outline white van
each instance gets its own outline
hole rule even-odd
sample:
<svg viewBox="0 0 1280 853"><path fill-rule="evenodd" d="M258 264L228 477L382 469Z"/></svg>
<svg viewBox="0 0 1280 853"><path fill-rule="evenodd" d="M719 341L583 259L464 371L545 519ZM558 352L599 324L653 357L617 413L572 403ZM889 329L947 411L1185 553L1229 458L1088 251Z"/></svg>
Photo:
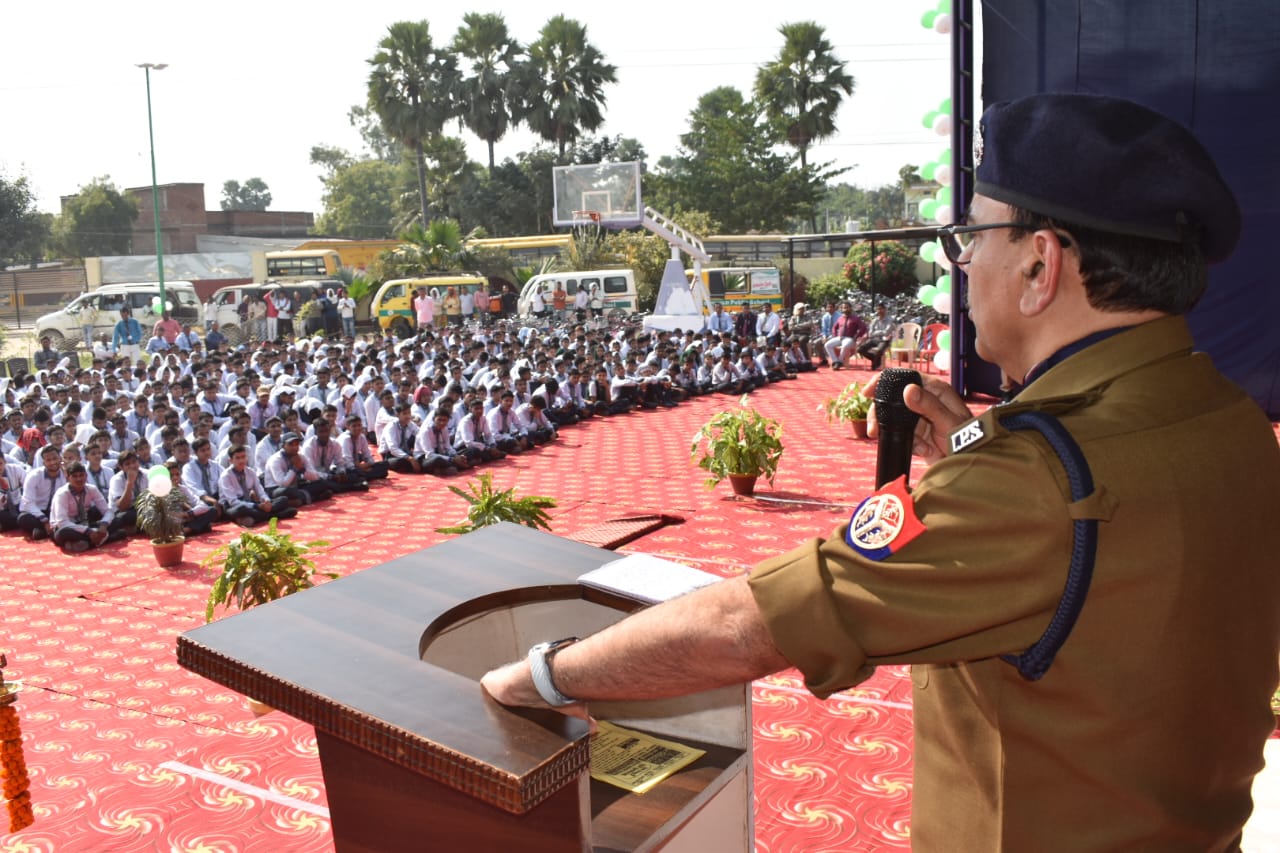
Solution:
<svg viewBox="0 0 1280 853"><path fill-rule="evenodd" d="M134 318L138 320L145 332L150 330L150 321L159 320L159 312L153 312L153 307L159 300L159 285L155 282L106 284L75 299L62 309L42 316L36 322L36 340L49 335L53 349L70 350L84 340L82 328L83 313L97 310L93 333L96 338L104 334L111 336L120 317L120 308L126 305L132 308ZM202 325L202 306L191 281L165 281L166 303L172 317L181 324Z"/></svg>
<svg viewBox="0 0 1280 853"><path fill-rule="evenodd" d="M580 289L586 289L590 295L593 289L598 289L602 298L604 315L609 317L630 315L638 310L638 299L634 272L630 269L601 270L551 273L533 276L523 286L519 295L518 312L520 316L530 316L532 312L532 299L534 291L540 289L548 311L553 310L553 296L558 283L563 285L566 293L566 310L572 312L576 293Z"/></svg>

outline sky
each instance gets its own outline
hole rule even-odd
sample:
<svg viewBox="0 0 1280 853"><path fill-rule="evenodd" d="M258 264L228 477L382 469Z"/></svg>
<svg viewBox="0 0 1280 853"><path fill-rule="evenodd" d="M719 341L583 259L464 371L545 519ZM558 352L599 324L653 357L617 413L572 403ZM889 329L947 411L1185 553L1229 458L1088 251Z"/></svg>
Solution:
<svg viewBox="0 0 1280 853"><path fill-rule="evenodd" d="M638 138L652 166L662 155L675 154L698 97L719 86L735 86L749 96L757 67L776 56L782 44L779 25L801 19L819 22L857 86L836 117L841 132L812 149L808 160L851 168L841 179L866 188L894 182L902 165L933 161L947 142L921 125L921 118L949 95L949 38L921 27L920 18L933 2L857 0L807 2L796 15L777 2L689 3L668 7L499 1L463 8L387 0L370 7L277 0L253 3L236 0L200 5L131 0L114 3L66 1L0 3L0 30L8 35L0 55L0 176L28 176L41 210L57 213L61 197L105 174L120 188L151 185L145 75L137 63L168 63L167 69L150 72L157 182L204 182L207 208L217 209L224 181L261 177L271 189L273 210L322 211L320 170L309 162L310 147L321 143L359 152L362 140L346 118L350 106L364 103L369 59L393 21L427 19L436 42L451 42L465 11L502 13L514 38L528 44L551 16L565 14L586 24L588 38L617 69L618 83L606 87L606 123L595 134ZM536 137L521 128L496 144L498 161L532 147ZM487 162L485 144L463 130L473 160Z"/></svg>

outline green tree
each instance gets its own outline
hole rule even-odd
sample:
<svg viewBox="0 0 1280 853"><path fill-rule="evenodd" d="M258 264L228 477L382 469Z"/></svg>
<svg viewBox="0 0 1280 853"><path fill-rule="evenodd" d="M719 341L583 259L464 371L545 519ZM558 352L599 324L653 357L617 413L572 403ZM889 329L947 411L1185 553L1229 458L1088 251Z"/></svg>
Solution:
<svg viewBox="0 0 1280 853"><path fill-rule="evenodd" d="M833 224L852 219L862 223L863 230L870 230L894 227L901 222L904 206L904 190L901 184L888 184L878 187L867 189L844 183L828 185L819 204L819 209L827 212Z"/></svg>
<svg viewBox="0 0 1280 853"><path fill-rule="evenodd" d="M254 177L249 179L242 185L237 180L229 180L224 183L222 190L221 209L225 211L265 211L271 203L272 196L267 185L261 178Z"/></svg>
<svg viewBox="0 0 1280 853"><path fill-rule="evenodd" d="M0 270L11 264L23 262L34 262L42 257L50 237L52 217L35 210L35 196L25 175L9 180L0 173Z"/></svg>
<svg viewBox="0 0 1280 853"><path fill-rule="evenodd" d="M735 87L720 87L703 95L690 115L688 132L682 136L678 156L661 158L656 171L646 177L646 191L656 207L668 211L690 206L702 209L731 233L784 231L790 220L809 211L820 196L824 177L813 169L795 170L789 158L775 151L774 139L758 105L745 99Z"/></svg>
<svg viewBox="0 0 1280 853"><path fill-rule="evenodd" d="M388 136L378 118L367 106L353 105L348 111L348 118L350 125L358 130L368 152L373 158L393 164L399 164L403 159L404 147Z"/></svg>
<svg viewBox="0 0 1280 853"><path fill-rule="evenodd" d="M369 108L377 115L388 136L414 151L418 178L421 221L428 222L428 201L425 171L424 143L440 134L446 121L457 114L451 94L456 88L456 71L453 56L435 46L430 35L428 22L403 22L392 23L369 64L373 67L367 86Z"/></svg>
<svg viewBox="0 0 1280 853"><path fill-rule="evenodd" d="M61 257L78 258L128 254L131 248L133 224L138 215L138 203L133 197L122 194L110 180L109 176L102 176L81 187L78 194L65 201L61 214L54 220L53 231L54 249Z"/></svg>
<svg viewBox="0 0 1280 853"><path fill-rule="evenodd" d="M546 140L556 145L560 159L564 160L566 149L584 131L593 131L604 123L603 111L606 101L604 85L616 82L616 67L604 61L603 54L587 41L586 26L577 21L558 14L543 25L537 41L530 45L528 60L522 67L519 78L525 101L524 119L529 128Z"/></svg>
<svg viewBox="0 0 1280 853"><path fill-rule="evenodd" d="M758 70L755 85L755 96L764 106L767 115L784 129L787 143L798 150L801 167L807 166L807 152L811 144L835 133L835 115L844 97L853 94L855 80L845 70L845 63L836 58L822 26L812 21L782 24L779 30L785 40L779 56Z"/></svg>
<svg viewBox="0 0 1280 853"><path fill-rule="evenodd" d="M482 236L482 232L473 231L464 236L459 223L451 219L438 219L430 222L426 229L416 222L399 235L402 245L383 253L379 258L375 275L383 280L420 276L428 273L457 272L473 267L473 260L466 246L467 241Z"/></svg>
<svg viewBox="0 0 1280 853"><path fill-rule="evenodd" d="M323 211L316 221L313 232L321 235L362 239L386 239L395 233L395 223L402 217L397 212L398 188L403 185L403 179L407 174L411 188L413 183L411 170L377 159L356 161L338 168L324 181Z"/></svg>
<svg viewBox="0 0 1280 853"><path fill-rule="evenodd" d="M464 15L463 24L454 36L453 47L461 66L456 96L462 122L488 145L488 167L491 175L495 168L495 143L504 137L514 120L518 107L516 96L516 75L521 47L510 35L503 17L498 14L469 12Z"/></svg>

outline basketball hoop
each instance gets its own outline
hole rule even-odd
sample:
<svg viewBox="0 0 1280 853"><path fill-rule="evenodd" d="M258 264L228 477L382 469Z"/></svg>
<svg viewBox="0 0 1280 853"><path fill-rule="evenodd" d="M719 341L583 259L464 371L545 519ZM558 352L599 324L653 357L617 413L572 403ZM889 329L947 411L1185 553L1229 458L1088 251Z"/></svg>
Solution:
<svg viewBox="0 0 1280 853"><path fill-rule="evenodd" d="M598 226L601 222L601 213L597 210L574 210L573 214L575 226L591 223Z"/></svg>

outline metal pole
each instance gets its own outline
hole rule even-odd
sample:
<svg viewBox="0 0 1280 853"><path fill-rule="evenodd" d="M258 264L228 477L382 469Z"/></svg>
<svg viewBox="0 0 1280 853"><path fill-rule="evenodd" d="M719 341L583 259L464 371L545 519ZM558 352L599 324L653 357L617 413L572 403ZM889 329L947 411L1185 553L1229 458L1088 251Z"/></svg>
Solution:
<svg viewBox="0 0 1280 853"><path fill-rule="evenodd" d="M165 310L167 305L164 276L163 257L163 249L161 237L160 212L158 201L158 187L156 173L155 150L151 102L150 69L163 70L167 64L143 63L138 66L144 68L146 79L148 122L151 164L153 213L160 304L161 312Z"/></svg>

